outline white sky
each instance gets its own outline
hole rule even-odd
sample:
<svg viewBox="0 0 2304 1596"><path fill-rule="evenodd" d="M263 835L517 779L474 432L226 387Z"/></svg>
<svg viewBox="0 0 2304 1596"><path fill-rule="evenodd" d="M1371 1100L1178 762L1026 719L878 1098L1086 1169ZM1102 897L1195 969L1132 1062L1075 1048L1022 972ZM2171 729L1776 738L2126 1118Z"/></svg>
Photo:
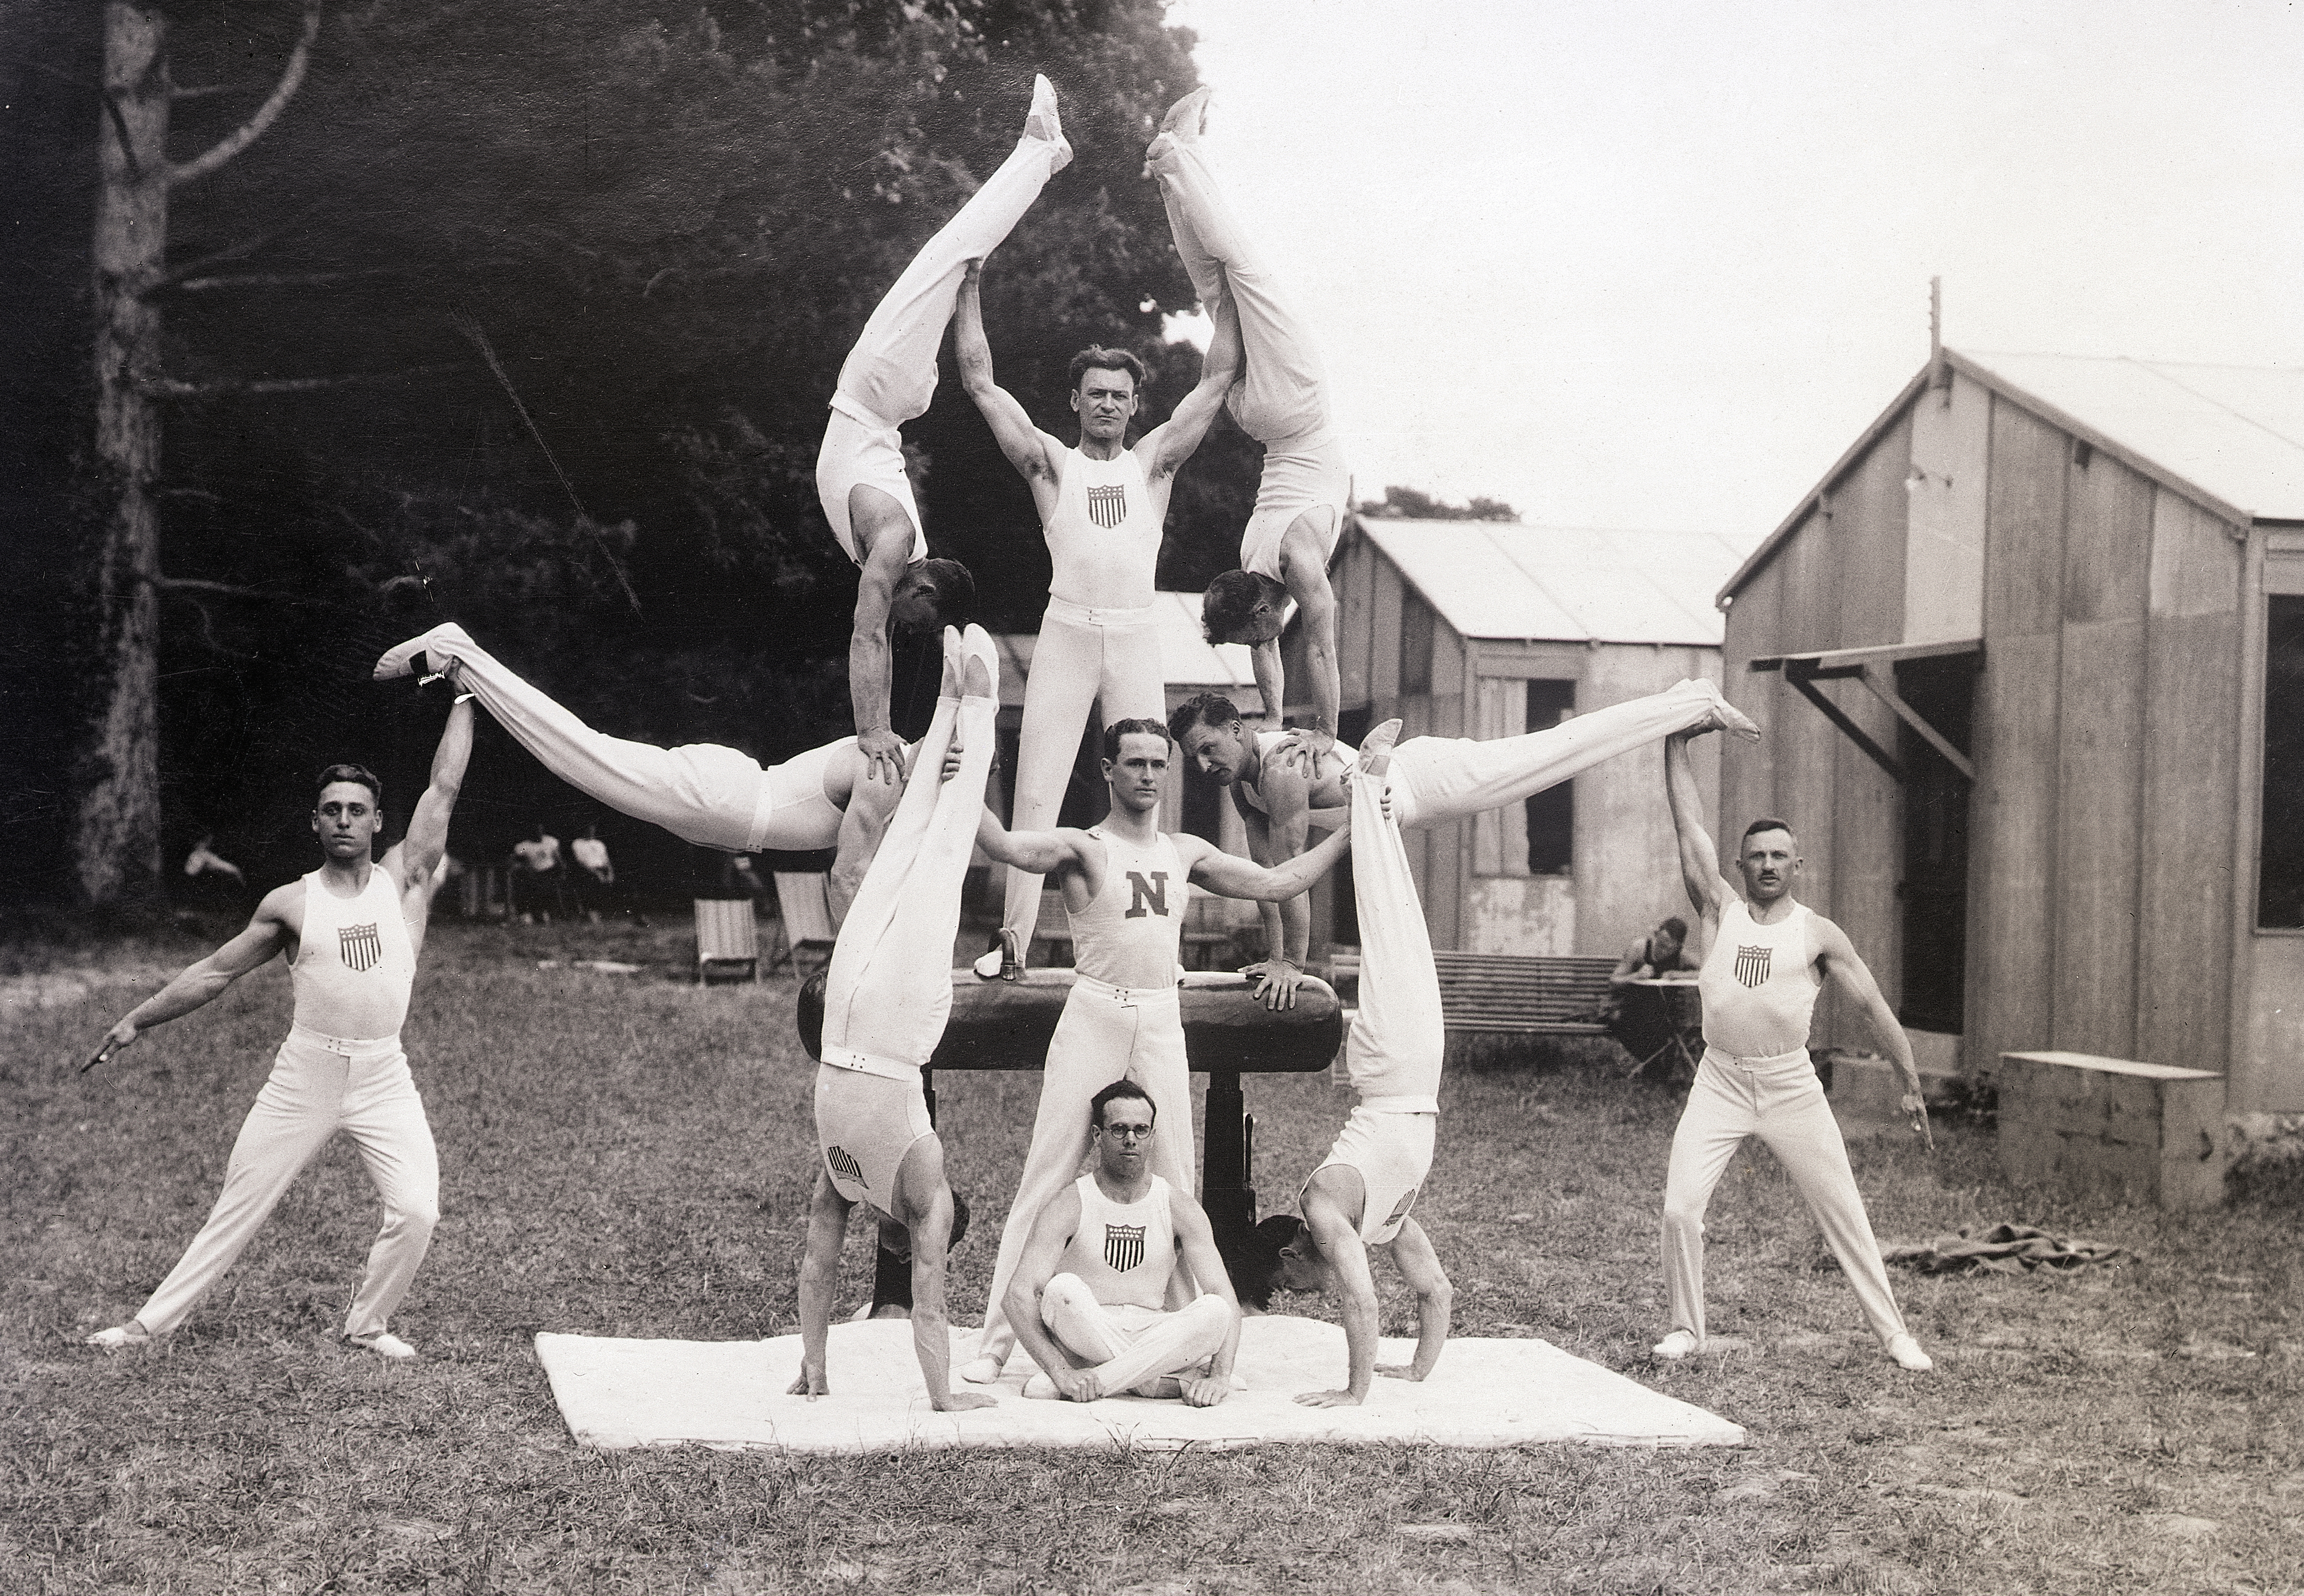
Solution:
<svg viewBox="0 0 2304 1596"><path fill-rule="evenodd" d="M1200 75L1216 92L1207 150L1229 196L1321 339L1361 494L1398 481L1453 497L1500 496L1536 523L1708 529L1755 542L1775 525L1926 360L1927 278L1944 278L1946 342L1954 347L2291 366L2304 362L2304 13L2274 0L1854 0L1732 4L1681 0L1175 0L1169 20L1198 30Z"/></svg>

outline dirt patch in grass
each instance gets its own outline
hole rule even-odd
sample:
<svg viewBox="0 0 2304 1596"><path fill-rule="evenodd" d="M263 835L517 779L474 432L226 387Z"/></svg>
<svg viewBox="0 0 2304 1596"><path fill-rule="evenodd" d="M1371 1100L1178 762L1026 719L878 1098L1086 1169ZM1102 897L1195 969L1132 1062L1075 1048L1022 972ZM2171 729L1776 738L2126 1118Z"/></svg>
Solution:
<svg viewBox="0 0 2304 1596"><path fill-rule="evenodd" d="M374 1199L349 1147L326 1153L186 1329L153 1352L103 1359L77 1340L135 1309L198 1227L287 1020L287 981L272 968L84 1078L71 1068L146 983L197 950L150 941L13 955L4 975L56 995L0 1011L8 1162L0 1236L0 1591L619 1592L2198 1592L2304 1588L2304 1298L2285 1187L2199 1216L2082 1206L2003 1181L1987 1136L1953 1127L1932 1159L1894 1140L1858 1144L1857 1174L1884 1240L2009 1219L2124 1245L2132 1258L2071 1277L1897 1278L1901 1300L1939 1371L1914 1378L1884 1362L1783 1171L1756 1145L1736 1161L1711 1213L1712 1355L1661 1366L1645 1350L1662 1327L1655 1217L1677 1094L1580 1055L1472 1064L1451 1072L1424 1218L1457 1281L1460 1334L1539 1336L1747 1426L1753 1445L1737 1451L1272 1448L1224 1455L930 1452L809 1460L697 1449L597 1455L571 1444L529 1347L536 1330L724 1339L787 1332L813 1152L809 1070L792 1039L792 983L694 989L677 932L439 926L406 1034L443 1155L445 1223L398 1323L425 1356L389 1367L330 1340L375 1226ZM942 1123L979 1228L954 1263L956 1313L978 1315L1038 1088L1030 1075L941 1077ZM1250 1080L1265 1206L1282 1206L1334 1135L1349 1094L1318 1076ZM861 1234L849 1246L845 1303L869 1289ZM1387 1328L1409 1328L1408 1299L1385 1279ZM571 968L590 957L644 965L633 976Z"/></svg>

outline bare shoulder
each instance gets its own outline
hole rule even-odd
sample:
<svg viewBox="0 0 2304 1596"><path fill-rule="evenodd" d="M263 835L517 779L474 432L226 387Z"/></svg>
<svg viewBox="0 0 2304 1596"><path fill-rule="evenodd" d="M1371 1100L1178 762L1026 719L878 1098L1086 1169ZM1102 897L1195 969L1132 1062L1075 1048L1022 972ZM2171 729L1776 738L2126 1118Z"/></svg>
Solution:
<svg viewBox="0 0 2304 1596"><path fill-rule="evenodd" d="M251 922L255 925L274 924L292 933L300 932L304 911L307 882L300 877L269 891L260 902Z"/></svg>
<svg viewBox="0 0 2304 1596"><path fill-rule="evenodd" d="M1810 908L1808 912L1810 948L1820 958L1853 959L1857 957L1851 941L1835 921Z"/></svg>

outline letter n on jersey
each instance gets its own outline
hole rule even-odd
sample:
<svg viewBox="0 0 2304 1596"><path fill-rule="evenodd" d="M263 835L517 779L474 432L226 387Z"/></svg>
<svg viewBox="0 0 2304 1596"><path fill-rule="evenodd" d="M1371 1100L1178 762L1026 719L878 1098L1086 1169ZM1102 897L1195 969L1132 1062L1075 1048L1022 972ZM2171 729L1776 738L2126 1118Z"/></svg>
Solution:
<svg viewBox="0 0 2304 1596"><path fill-rule="evenodd" d="M1143 917L1148 915L1165 917L1168 915L1166 897L1168 873L1165 871L1152 872L1148 880L1144 874L1131 870L1125 873L1131 887L1131 904L1123 917Z"/></svg>

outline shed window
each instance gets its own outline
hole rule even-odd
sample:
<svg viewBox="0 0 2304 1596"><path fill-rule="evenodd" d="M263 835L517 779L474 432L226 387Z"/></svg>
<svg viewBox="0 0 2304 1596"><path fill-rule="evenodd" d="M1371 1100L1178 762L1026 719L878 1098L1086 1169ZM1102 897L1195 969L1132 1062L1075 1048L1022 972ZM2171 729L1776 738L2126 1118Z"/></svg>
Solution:
<svg viewBox="0 0 2304 1596"><path fill-rule="evenodd" d="M1478 876L1570 875L1573 862L1573 782L1563 782L1513 806L1477 815L1473 822L1473 872ZM1573 680L1481 677L1478 682L1473 734L1482 739L1502 739L1554 728L1573 714L1576 684Z"/></svg>
<svg viewBox="0 0 2304 1596"><path fill-rule="evenodd" d="M1573 781L1564 781L1525 799L1528 841L1528 873L1534 875L1570 874L1572 866L1573 808ZM1529 680L1526 685L1526 728L1530 732L1554 728L1574 714L1575 682L1568 680Z"/></svg>
<svg viewBox="0 0 2304 1596"><path fill-rule="evenodd" d="M1435 614L1431 607L1417 592L1403 586L1400 639L1400 693L1404 696L1424 696L1432 692Z"/></svg>
<svg viewBox="0 0 2304 1596"><path fill-rule="evenodd" d="M2257 925L2266 929L2304 929L2304 595L2271 595L2268 602L2261 835Z"/></svg>

